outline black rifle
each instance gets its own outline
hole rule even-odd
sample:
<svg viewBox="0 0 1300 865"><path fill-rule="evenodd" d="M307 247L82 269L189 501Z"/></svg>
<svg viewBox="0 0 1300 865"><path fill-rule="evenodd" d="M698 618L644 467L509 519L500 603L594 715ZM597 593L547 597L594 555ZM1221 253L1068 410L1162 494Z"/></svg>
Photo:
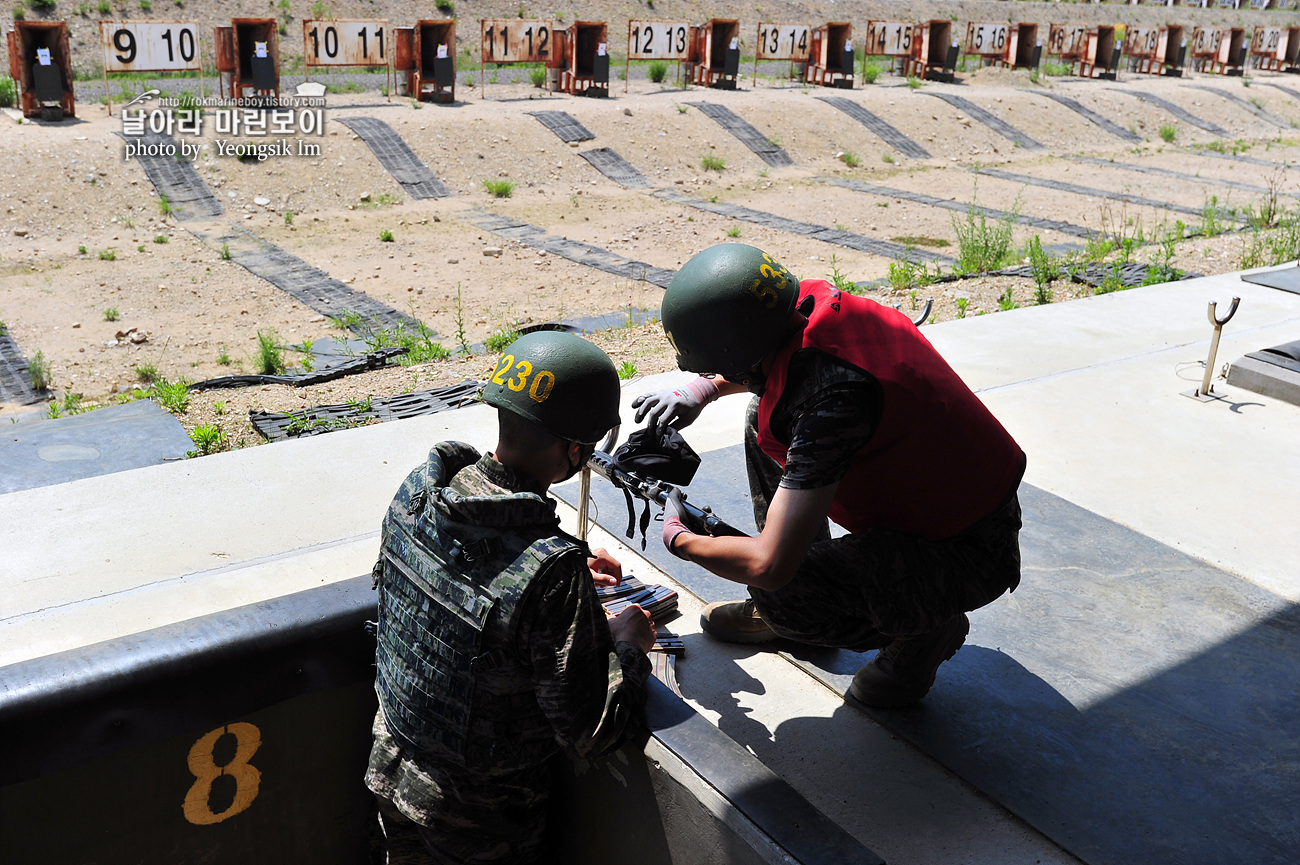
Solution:
<svg viewBox="0 0 1300 865"><path fill-rule="evenodd" d="M595 473L604 478L623 491L629 507L629 522L626 533L629 539L634 538L635 514L632 498L636 496L646 503L640 519L643 550L645 546L645 533L650 521L650 504L665 506L669 495L676 487L657 479L620 468L610 454L597 449L586 465ZM716 516L708 506L698 507L686 500L686 494L682 492L682 502L688 518L688 526L703 526L712 536L748 536L743 532Z"/></svg>

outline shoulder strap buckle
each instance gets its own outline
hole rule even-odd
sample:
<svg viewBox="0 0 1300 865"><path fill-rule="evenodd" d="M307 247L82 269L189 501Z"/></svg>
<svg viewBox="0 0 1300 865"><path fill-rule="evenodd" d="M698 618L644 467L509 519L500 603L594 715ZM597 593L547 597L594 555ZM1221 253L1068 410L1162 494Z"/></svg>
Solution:
<svg viewBox="0 0 1300 865"><path fill-rule="evenodd" d="M488 557L493 551L494 546L493 539L489 537L485 537L476 541L464 543L458 540L453 543L451 550L452 556L462 559L466 562L471 563Z"/></svg>

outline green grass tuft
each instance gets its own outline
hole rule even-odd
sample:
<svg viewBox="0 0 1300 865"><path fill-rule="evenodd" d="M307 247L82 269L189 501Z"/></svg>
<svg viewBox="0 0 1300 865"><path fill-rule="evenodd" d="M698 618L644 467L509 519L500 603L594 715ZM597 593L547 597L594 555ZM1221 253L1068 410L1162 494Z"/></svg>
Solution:
<svg viewBox="0 0 1300 865"><path fill-rule="evenodd" d="M225 449L225 433L217 424L204 424L196 426L190 436L196 446L195 450L188 452L187 456L191 457L212 455Z"/></svg>
<svg viewBox="0 0 1300 865"><path fill-rule="evenodd" d="M49 362L42 351L37 351L36 355L28 362L28 371L30 384L34 390L39 391L47 390L52 382L52 372Z"/></svg>
<svg viewBox="0 0 1300 865"><path fill-rule="evenodd" d="M952 220L959 250L956 269L965 273L983 273L1000 268L1010 255L1012 233L1021 205L1019 196L1003 218L994 222L989 221L983 208L978 204L977 189L972 195L970 206L963 220L954 214Z"/></svg>
<svg viewBox="0 0 1300 865"><path fill-rule="evenodd" d="M494 353L498 353L514 342L519 336L518 332L512 324L507 326L503 326L484 340L484 346L487 351Z"/></svg>
<svg viewBox="0 0 1300 865"><path fill-rule="evenodd" d="M148 396L156 401L166 410L174 414L181 414L187 411L190 399L187 380L181 379L173 382L161 377L154 382L149 391Z"/></svg>
<svg viewBox="0 0 1300 865"><path fill-rule="evenodd" d="M277 332L271 328L259 330L257 335L258 345L257 354L254 360L254 369L257 374L270 375L283 375L286 369L283 353L283 349L279 345L279 338Z"/></svg>

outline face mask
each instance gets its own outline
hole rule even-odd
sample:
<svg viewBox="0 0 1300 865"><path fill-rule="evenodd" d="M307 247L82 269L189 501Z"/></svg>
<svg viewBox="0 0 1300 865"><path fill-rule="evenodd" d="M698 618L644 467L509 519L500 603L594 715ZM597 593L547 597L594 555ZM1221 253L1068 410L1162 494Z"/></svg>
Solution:
<svg viewBox="0 0 1300 865"><path fill-rule="evenodd" d="M593 444L580 444L580 457L576 464L570 461L568 473L562 478L560 482L566 481L572 478L583 468L594 453L597 445ZM567 446L566 448L566 459L568 459Z"/></svg>

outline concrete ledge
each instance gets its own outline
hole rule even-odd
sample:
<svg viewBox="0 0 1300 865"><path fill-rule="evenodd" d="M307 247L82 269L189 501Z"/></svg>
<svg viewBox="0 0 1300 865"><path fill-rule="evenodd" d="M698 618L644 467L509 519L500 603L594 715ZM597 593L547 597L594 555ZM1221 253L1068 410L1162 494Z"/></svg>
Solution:
<svg viewBox="0 0 1300 865"><path fill-rule="evenodd" d="M1300 374L1284 367L1247 356L1232 361L1227 379L1228 383L1255 393L1295 405L1300 407Z"/></svg>

